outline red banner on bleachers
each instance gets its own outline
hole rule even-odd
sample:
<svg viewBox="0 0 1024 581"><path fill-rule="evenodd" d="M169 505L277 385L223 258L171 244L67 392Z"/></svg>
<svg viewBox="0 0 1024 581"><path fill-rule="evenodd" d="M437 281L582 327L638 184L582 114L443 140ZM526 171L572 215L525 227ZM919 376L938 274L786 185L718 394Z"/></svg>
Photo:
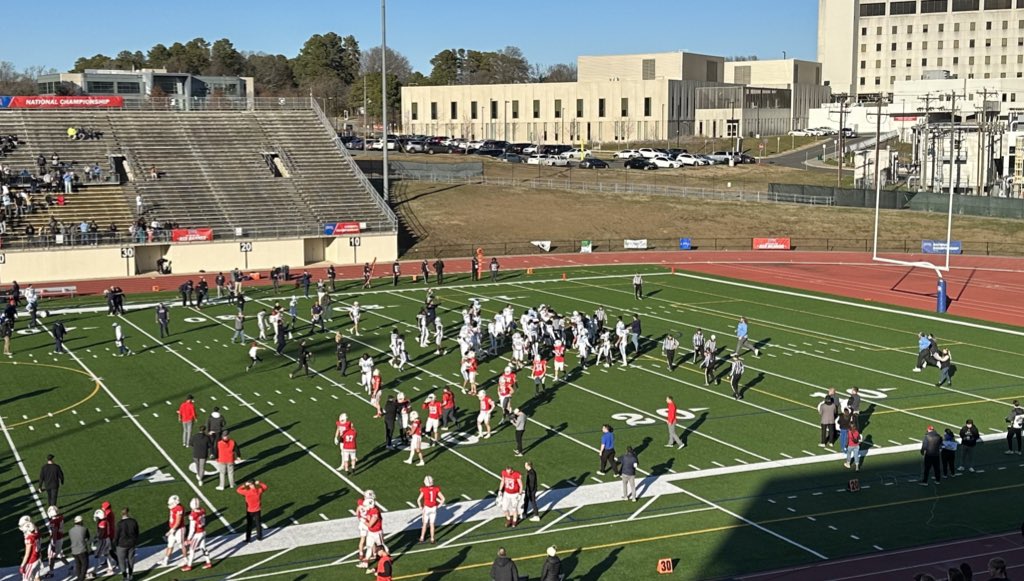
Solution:
<svg viewBox="0 0 1024 581"><path fill-rule="evenodd" d="M172 241L177 242L213 241L213 232L212 228L199 228L197 229L172 229Z"/></svg>
<svg viewBox="0 0 1024 581"><path fill-rule="evenodd" d="M753 238L752 247L755 250L791 250L791 238Z"/></svg>
<svg viewBox="0 0 1024 581"><path fill-rule="evenodd" d="M68 108L119 108L124 106L124 99L120 96L13 96L0 98L0 105L5 108L22 108L45 109Z"/></svg>

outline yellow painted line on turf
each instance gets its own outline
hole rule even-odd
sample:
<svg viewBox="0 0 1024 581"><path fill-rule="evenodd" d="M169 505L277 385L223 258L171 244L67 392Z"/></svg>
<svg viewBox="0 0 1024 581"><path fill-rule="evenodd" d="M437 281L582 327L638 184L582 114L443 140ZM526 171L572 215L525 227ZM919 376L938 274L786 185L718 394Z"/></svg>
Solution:
<svg viewBox="0 0 1024 581"><path fill-rule="evenodd" d="M802 515L783 517L761 521L757 524L766 525L802 520L806 520L808 516L816 518L861 511L928 502L949 498L1014 489L1024 487L1024 483L972 490L948 494L870 505L866 505ZM744 522L728 525L666 534L578 548L578 552L585 552L686 537L738 529L753 526ZM407 575L392 577L395 581L406 579L419 579L440 573L446 573L483 568L492 565L493 561L461 566L448 569L434 569L430 571ZM546 553L515 557L518 562L548 557ZM563 547L563 552L570 552L570 547Z"/></svg>
<svg viewBox="0 0 1024 581"><path fill-rule="evenodd" d="M937 409L949 407L991 403L986 400L973 400L966 402L957 402L916 407L890 410L877 411L872 415L888 414L912 411L919 411ZM1008 401L1024 399L1024 395L1020 396L1010 396L1006 398Z"/></svg>
<svg viewBox="0 0 1024 581"><path fill-rule="evenodd" d="M6 428L11 429L55 416L74 409L90 400L100 391L101 387L99 381L95 381L94 387L91 393L81 400L58 410L39 416L18 422L10 424ZM0 361L0 364L20 365L44 367L63 370L83 375L91 379L90 375L80 370L63 366L43 363L25 362Z"/></svg>

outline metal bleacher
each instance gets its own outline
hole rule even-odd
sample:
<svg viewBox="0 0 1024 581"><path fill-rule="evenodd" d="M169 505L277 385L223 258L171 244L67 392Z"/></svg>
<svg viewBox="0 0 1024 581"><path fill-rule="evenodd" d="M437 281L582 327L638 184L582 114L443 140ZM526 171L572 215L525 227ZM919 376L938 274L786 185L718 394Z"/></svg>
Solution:
<svg viewBox="0 0 1024 581"><path fill-rule="evenodd" d="M184 228L213 228L217 238L234 236L239 228L245 237L310 236L322 234L324 224L332 222L366 222L365 231L394 232L397 228L396 218L349 157L315 105L262 110L258 104L236 110L159 110L146 108L76 111L7 110L0 112L0 133L16 133L27 144L15 154L25 157L25 166L34 169L34 155L58 152L62 159L76 159L110 168L110 156L123 158L123 181L119 206L133 212L136 194L143 196L147 220L170 221ZM101 141L68 141L65 134L68 126L85 127L104 133ZM159 177L150 176L154 168Z"/></svg>

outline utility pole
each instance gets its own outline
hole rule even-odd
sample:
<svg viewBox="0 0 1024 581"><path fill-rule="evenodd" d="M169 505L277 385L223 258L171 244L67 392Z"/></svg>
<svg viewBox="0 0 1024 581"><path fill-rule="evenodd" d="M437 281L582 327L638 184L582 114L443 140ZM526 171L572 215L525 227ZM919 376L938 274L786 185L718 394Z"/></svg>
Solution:
<svg viewBox="0 0 1024 581"><path fill-rule="evenodd" d="M880 139L881 131L882 107L884 100L880 98L877 102L876 123L874 161L874 175L876 194L881 191L880 172Z"/></svg>
<svg viewBox="0 0 1024 581"><path fill-rule="evenodd" d="M988 94L996 95L997 91L989 91L986 87L982 91L978 91L982 96L981 118L977 121L978 159L976 165L976 186L975 195L982 195L983 191L983 186L987 188L988 182L988 177L992 150L985 138L988 132L988 114L986 106Z"/></svg>
<svg viewBox="0 0 1024 581"><path fill-rule="evenodd" d="M951 200L954 194L954 165L957 161L956 156L957 152L954 151L956 142L955 119L955 90L950 93L951 98L950 115L950 169L949 167L950 179L949 193Z"/></svg>
<svg viewBox="0 0 1024 581"><path fill-rule="evenodd" d="M388 136L387 109L388 108L387 87L386 60L387 45L386 44L386 0L381 0L381 23L382 41L381 64L382 119L383 131L382 166L383 164L383 195L385 202L389 201L388 143Z"/></svg>
<svg viewBox="0 0 1024 581"><path fill-rule="evenodd" d="M924 171L928 169L929 155L934 159L934 152L929 148L930 138L930 93L925 93L925 99L926 103L925 108L924 150L925 156L919 168L923 178ZM929 190L934 191L934 184L935 180L934 171L934 164L933 162L930 173L930 177ZM923 181L919 181L919 187L923 189L924 186Z"/></svg>
<svg viewBox="0 0 1024 581"><path fill-rule="evenodd" d="M847 100L848 96L844 94L836 95L839 106L839 130L837 136L836 156L838 165L837 170L837 187L841 187L841 183L843 166L845 149L843 130L845 126L849 112L847 108Z"/></svg>

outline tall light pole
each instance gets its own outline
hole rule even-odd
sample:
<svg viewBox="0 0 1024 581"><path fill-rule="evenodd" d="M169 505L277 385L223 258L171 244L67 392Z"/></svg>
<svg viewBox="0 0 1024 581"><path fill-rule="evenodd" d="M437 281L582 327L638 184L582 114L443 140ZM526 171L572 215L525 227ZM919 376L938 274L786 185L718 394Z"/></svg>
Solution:
<svg viewBox="0 0 1024 581"><path fill-rule="evenodd" d="M387 110L388 106L386 72L386 53L387 49L386 40L386 0L381 0L381 31L382 37L381 70L382 115L383 145L382 151L383 175L383 196L385 201L389 201L388 142L388 133Z"/></svg>

